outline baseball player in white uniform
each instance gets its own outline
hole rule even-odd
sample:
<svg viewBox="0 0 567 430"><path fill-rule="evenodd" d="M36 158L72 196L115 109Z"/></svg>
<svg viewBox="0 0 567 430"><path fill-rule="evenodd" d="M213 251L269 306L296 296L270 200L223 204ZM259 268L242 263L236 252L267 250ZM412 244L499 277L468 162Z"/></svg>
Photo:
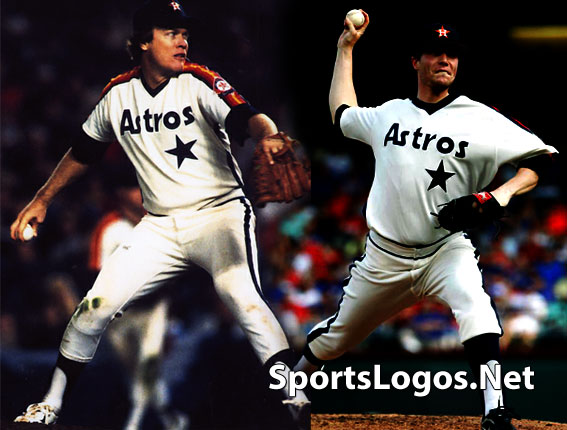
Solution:
<svg viewBox="0 0 567 430"><path fill-rule="evenodd" d="M117 139L135 168L147 213L126 240L104 264L91 290L87 293L69 322L61 343L59 356L49 389L42 402L31 405L16 421L54 423L63 404L64 395L74 383L85 364L92 360L106 326L135 299L151 292L193 264L203 267L212 277L216 291L241 325L261 363L268 368L275 363L285 363L288 372L293 357L283 330L264 299L259 280L256 244L254 235L255 219L251 204L244 194L241 172L231 152L229 136L242 137L248 135L260 143L269 157L282 146L281 140L266 138L277 133L277 127L269 117L257 111L219 75L205 67L187 61L189 19L178 2L169 0L149 0L134 15L130 52L138 66L114 79L105 87L97 104L83 125L84 139L75 143L62 159L48 180L11 226L12 239L23 240L23 230L29 222L35 229L44 220L47 208L58 192L87 169L91 162L100 159L110 142ZM298 420L309 405L303 393L285 400Z"/></svg>
<svg viewBox="0 0 567 430"><path fill-rule="evenodd" d="M450 306L459 327L459 333L474 374L479 375L480 365L488 365L492 372L499 361L499 341L502 331L496 311L484 290L475 249L463 231L450 231L440 227L437 216L442 204L473 193L479 202L495 199L499 206L506 206L512 197L534 189L538 179L537 171L556 150L517 123L508 119L493 109L449 90L456 76L461 48L455 29L444 24L435 24L424 29L417 40L411 61L417 74L418 88L417 98L391 100L380 106L368 108L358 106L352 76L353 48L369 24L369 16L365 13L365 23L357 30L347 18L344 31L340 37L329 99L333 122L345 136L370 145L375 156L375 173L365 212L369 231L364 255L352 265L336 313L314 327L308 335L304 354L295 369L310 372L360 343L382 322L426 296L435 297ZM487 430L513 430L509 411L503 404L502 392L489 385L483 393L484 408L481 428ZM507 162L518 166L516 175L498 188L486 192L499 167Z"/></svg>

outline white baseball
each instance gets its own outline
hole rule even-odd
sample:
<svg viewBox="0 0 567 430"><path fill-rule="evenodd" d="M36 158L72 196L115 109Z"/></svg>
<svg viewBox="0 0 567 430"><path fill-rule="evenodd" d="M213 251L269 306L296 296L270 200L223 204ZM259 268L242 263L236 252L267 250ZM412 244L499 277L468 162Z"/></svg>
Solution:
<svg viewBox="0 0 567 430"><path fill-rule="evenodd" d="M346 16L352 23L355 27L355 28L359 28L363 25L365 21L365 17L359 9L353 9L348 12Z"/></svg>
<svg viewBox="0 0 567 430"><path fill-rule="evenodd" d="M31 240L34 236L34 231L33 227L29 224L27 224L23 231L22 236L23 240L26 241L27 241Z"/></svg>

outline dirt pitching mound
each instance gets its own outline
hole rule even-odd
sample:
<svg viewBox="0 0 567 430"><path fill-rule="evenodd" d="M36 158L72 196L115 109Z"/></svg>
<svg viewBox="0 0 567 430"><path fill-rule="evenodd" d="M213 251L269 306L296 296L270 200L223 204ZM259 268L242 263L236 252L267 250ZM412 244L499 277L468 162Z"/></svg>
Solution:
<svg viewBox="0 0 567 430"><path fill-rule="evenodd" d="M433 416L386 414L312 414L312 430L337 430L341 429L356 430L378 429L383 430L431 430L435 429L454 430L480 430L480 417L462 416ZM533 420L513 420L514 424L518 430L567 430L567 424L563 424Z"/></svg>

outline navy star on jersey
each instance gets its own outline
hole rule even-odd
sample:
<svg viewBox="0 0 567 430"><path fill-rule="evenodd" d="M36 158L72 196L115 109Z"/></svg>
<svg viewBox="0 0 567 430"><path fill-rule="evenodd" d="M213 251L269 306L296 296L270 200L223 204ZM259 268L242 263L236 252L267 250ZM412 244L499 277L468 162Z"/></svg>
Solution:
<svg viewBox="0 0 567 430"><path fill-rule="evenodd" d="M164 151L177 157L177 162L178 168L180 168L185 158L194 159L196 160L197 158L191 151L192 146L196 143L196 140L193 140L185 144L176 134L176 148Z"/></svg>
<svg viewBox="0 0 567 430"><path fill-rule="evenodd" d="M437 186L442 187L443 191L447 192L446 183L449 178L456 174L452 172L446 172L444 168L443 160L441 160L436 170L425 169L432 178L432 180L427 190L428 192L432 189Z"/></svg>

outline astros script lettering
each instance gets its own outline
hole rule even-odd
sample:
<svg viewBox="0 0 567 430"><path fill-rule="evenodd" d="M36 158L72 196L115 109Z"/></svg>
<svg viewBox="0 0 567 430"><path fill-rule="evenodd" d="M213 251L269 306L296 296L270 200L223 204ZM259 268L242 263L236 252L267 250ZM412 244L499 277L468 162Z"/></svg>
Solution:
<svg viewBox="0 0 567 430"><path fill-rule="evenodd" d="M139 134L142 130L141 118L143 121L143 126L145 131L150 133L155 132L159 132L160 122L167 128L171 130L178 128L181 124L182 118L176 111L170 111L164 114L162 113L151 113L149 109L145 110L142 116L138 115L133 119L130 109L124 109L120 124L120 133L122 137L127 131L131 134ZM191 124L195 119L193 115L191 106L187 106L181 111L184 118L183 123L185 126Z"/></svg>
<svg viewBox="0 0 567 430"><path fill-rule="evenodd" d="M431 142L435 141L436 138L435 146L438 151L443 154L450 154L457 146L457 150L454 155L458 158L465 158L466 156L465 148L468 148L469 142L465 141L461 141L456 144L454 140L449 137L442 136L437 139L437 135L427 133L423 135L421 126L413 132L413 139L411 142L411 146L416 149L427 150ZM406 137L412 132L409 130L399 130L399 123L393 123L385 137L384 142L384 146L387 146L389 142L394 145L405 146L407 142ZM424 136L423 140L419 139Z"/></svg>

